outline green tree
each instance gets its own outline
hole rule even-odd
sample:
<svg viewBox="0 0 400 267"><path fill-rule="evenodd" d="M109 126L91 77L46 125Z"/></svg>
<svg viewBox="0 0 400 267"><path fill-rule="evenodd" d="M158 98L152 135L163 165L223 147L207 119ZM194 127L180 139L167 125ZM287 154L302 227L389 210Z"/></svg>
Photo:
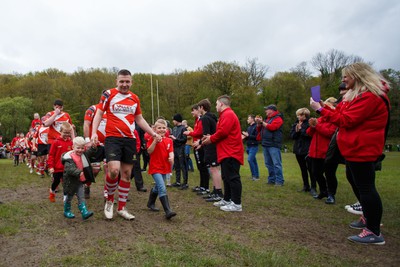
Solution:
<svg viewBox="0 0 400 267"><path fill-rule="evenodd" d="M32 100L27 98L22 97L18 97L10 98L12 97L8 97L0 99L0 113L1 131L4 135L6 140L10 140L14 137L17 132L22 132L26 133L29 129L31 120L29 115L32 114Z"/></svg>

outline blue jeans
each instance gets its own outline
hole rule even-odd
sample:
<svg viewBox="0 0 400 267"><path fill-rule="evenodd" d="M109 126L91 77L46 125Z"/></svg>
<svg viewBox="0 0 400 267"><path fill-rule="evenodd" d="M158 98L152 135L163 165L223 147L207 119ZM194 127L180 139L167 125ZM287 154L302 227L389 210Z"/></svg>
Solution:
<svg viewBox="0 0 400 267"><path fill-rule="evenodd" d="M276 184L283 185L284 181L282 169L282 165L281 152L279 148L273 147L263 147L263 152L265 164L269 172L268 181L269 184Z"/></svg>
<svg viewBox="0 0 400 267"><path fill-rule="evenodd" d="M166 189L165 183L166 175L167 174L154 173L156 174L152 174L152 176L155 182L155 186L152 188L152 192L157 193L159 197L165 196L167 194Z"/></svg>
<svg viewBox="0 0 400 267"><path fill-rule="evenodd" d="M253 177L259 178L259 171L256 155L258 151L258 146L248 146L246 150L246 151L248 154L248 161L250 168L252 176Z"/></svg>

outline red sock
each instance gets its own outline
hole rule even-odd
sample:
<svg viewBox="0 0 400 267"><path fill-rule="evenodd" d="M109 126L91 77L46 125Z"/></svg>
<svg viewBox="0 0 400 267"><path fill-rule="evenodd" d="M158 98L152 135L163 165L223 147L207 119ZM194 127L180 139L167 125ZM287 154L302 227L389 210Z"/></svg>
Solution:
<svg viewBox="0 0 400 267"><path fill-rule="evenodd" d="M128 196L130 188L130 182L125 182L127 181L120 180L118 188L119 193L118 206L118 210L119 210L123 209L126 205L126 203Z"/></svg>
<svg viewBox="0 0 400 267"><path fill-rule="evenodd" d="M115 191L117 188L118 184L118 180L116 179L112 180L107 173L106 180L106 186L105 184L106 189L108 192L108 201L114 201L114 195Z"/></svg>

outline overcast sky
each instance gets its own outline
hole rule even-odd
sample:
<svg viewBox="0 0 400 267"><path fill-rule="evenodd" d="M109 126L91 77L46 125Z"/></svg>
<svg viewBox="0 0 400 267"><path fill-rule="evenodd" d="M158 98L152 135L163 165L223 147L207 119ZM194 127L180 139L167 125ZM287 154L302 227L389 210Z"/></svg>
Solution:
<svg viewBox="0 0 400 267"><path fill-rule="evenodd" d="M400 1L396 0L143 0L94 0L0 0L0 15L0 73L25 73L54 68L70 73L82 68L126 68L135 73L140 72L162 74L171 73L178 69L183 70L195 70L215 61L236 62L243 66L248 59L258 58L258 62L269 67L268 76L280 71L287 71L303 61L310 61L313 56L319 52L324 53L333 48L342 51L347 55L357 55L373 63L376 69L392 68L400 71Z"/></svg>

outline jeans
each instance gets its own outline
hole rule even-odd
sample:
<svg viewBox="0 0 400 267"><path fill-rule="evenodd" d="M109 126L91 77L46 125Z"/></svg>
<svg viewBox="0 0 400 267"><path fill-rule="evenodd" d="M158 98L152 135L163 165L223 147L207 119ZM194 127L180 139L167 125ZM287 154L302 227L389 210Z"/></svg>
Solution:
<svg viewBox="0 0 400 267"><path fill-rule="evenodd" d="M166 189L165 183L166 175L167 174L154 173L156 174L152 174L152 176L155 182L155 186L152 188L152 192L157 193L159 197L165 196L167 194Z"/></svg>
<svg viewBox="0 0 400 267"><path fill-rule="evenodd" d="M258 151L258 146L248 146L246 150L246 151L248 154L248 160L252 176L253 177L259 178L259 171L256 155Z"/></svg>
<svg viewBox="0 0 400 267"><path fill-rule="evenodd" d="M269 184L274 184L283 185L284 183L283 173L282 168L282 162L280 149L276 147L263 147L263 152L265 164L269 172L268 181Z"/></svg>

